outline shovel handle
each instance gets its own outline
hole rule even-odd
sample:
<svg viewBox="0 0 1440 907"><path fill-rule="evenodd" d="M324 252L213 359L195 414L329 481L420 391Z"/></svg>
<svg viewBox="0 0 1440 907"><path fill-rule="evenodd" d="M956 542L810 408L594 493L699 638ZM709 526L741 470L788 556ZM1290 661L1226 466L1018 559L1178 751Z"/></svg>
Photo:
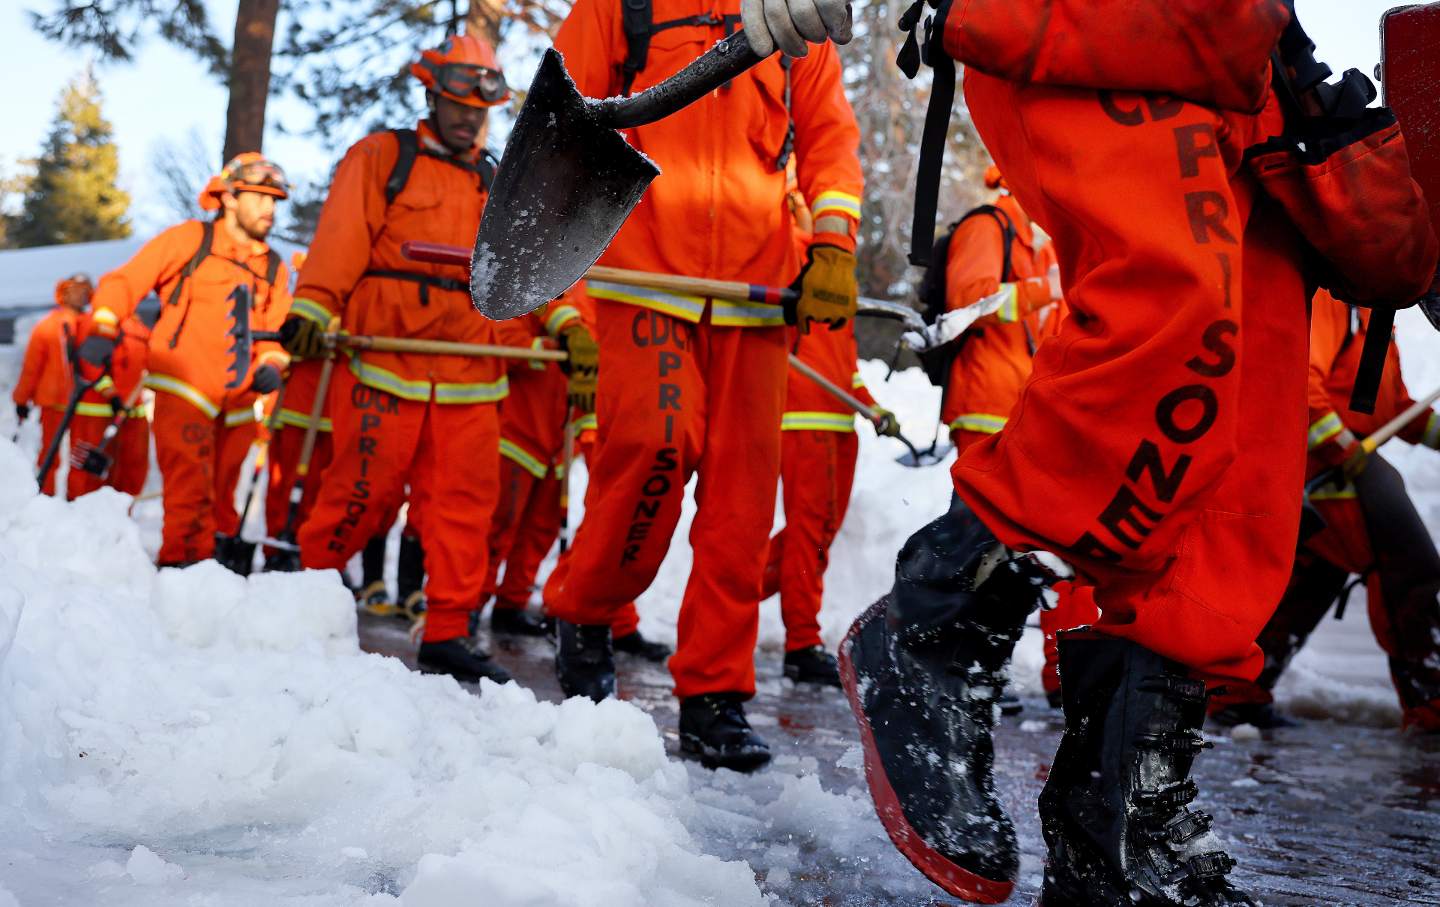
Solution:
<svg viewBox="0 0 1440 907"><path fill-rule="evenodd" d="M878 413L846 391L835 384L791 352L789 356L789 365L811 380L819 387L863 417L872 422L878 418Z"/></svg>
<svg viewBox="0 0 1440 907"><path fill-rule="evenodd" d="M658 121L680 110L737 77L763 60L753 49L743 28L718 43L674 76L632 97L585 102L595 111L600 124L615 129L627 129Z"/></svg>
<svg viewBox="0 0 1440 907"><path fill-rule="evenodd" d="M388 337L331 332L326 334L326 342L350 349L385 352L521 359L535 361L566 362L569 356L561 350L503 345L480 344L413 338ZM255 338L261 340L279 340L279 332L255 332Z"/></svg>

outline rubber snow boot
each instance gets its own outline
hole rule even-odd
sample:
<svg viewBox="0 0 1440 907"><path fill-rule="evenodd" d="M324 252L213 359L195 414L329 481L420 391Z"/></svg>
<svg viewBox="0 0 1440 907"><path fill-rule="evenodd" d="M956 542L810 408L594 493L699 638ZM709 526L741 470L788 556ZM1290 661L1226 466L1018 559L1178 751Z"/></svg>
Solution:
<svg viewBox="0 0 1440 907"><path fill-rule="evenodd" d="M412 621L416 620L426 610L422 591L425 577L424 560L424 550L418 537L401 534L397 563L397 599L403 606L396 611L397 616Z"/></svg>
<svg viewBox="0 0 1440 907"><path fill-rule="evenodd" d="M753 731L746 718L742 703L748 697L738 693L711 693L683 699L680 704L679 731L681 752L697 758L706 767L712 769L725 768L740 772L754 771L771 761L769 745Z"/></svg>
<svg viewBox="0 0 1440 907"><path fill-rule="evenodd" d="M598 702L615 695L616 684L615 669L610 627L606 625L583 625L556 620L557 649L556 654L556 672L560 687L566 697L583 696Z"/></svg>
<svg viewBox="0 0 1440 907"><path fill-rule="evenodd" d="M478 683L481 678L488 678L497 683L508 683L512 678L509 672L495 661L472 637L461 637L438 642L422 642L417 653L417 663L423 672L448 674L460 682Z"/></svg>
<svg viewBox="0 0 1440 907"><path fill-rule="evenodd" d="M979 903L998 903L1010 896L1019 867L1015 830L993 790L991 733L1007 664L1029 614L1039 606L1046 575L1030 557L1009 551L958 498L951 511L911 536L898 556L893 589L855 620L840 648L840 674L860 729L870 790L879 816L894 844L921 872L952 895Z"/></svg>
<svg viewBox="0 0 1440 907"><path fill-rule="evenodd" d="M396 604L391 600L383 580L378 580L368 584L356 593L357 604L366 612L379 616L392 616L396 610Z"/></svg>
<svg viewBox="0 0 1440 907"><path fill-rule="evenodd" d="M1049 852L1041 903L1046 907L1237 907L1258 904L1225 879L1235 864L1211 832L1211 816L1188 808L1198 793L1189 776L1196 753L1209 746L1198 733L1207 712L1205 682L1189 677L1184 667L1129 641L1099 636L1091 631L1060 633L1060 660L1066 729L1038 802L1042 828Z"/></svg>
<svg viewBox="0 0 1440 907"><path fill-rule="evenodd" d="M492 610L490 621L491 633L502 635L532 637L543 637L550 632L549 623L543 616L529 613L525 608L502 608L497 604Z"/></svg>
<svg viewBox="0 0 1440 907"><path fill-rule="evenodd" d="M796 683L806 683L837 688L841 687L837 659L820 646L814 646L784 653L783 670L785 677Z"/></svg>
<svg viewBox="0 0 1440 907"><path fill-rule="evenodd" d="M629 634L613 639L613 645L614 651L627 654L634 655L652 663L663 663L672 653L672 649L664 644L647 639L637 630Z"/></svg>

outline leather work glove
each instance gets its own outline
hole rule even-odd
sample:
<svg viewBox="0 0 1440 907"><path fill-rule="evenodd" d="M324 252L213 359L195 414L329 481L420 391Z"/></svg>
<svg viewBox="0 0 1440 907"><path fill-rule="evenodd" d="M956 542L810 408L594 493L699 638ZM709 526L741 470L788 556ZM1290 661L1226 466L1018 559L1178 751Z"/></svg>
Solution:
<svg viewBox="0 0 1440 907"><path fill-rule="evenodd" d="M567 400L569 405L582 413L594 412L595 398L598 382L599 354L598 344L584 325L577 321L565 327L560 336L561 346L568 352L569 359L561 365L567 376Z"/></svg>
<svg viewBox="0 0 1440 907"><path fill-rule="evenodd" d="M899 437L900 429L898 419L892 411L878 406L872 407L877 417L873 422L877 436L885 437Z"/></svg>
<svg viewBox="0 0 1440 907"><path fill-rule="evenodd" d="M1333 439L1333 443L1343 451L1341 455L1341 468L1347 480L1353 481L1366 470L1369 460L1369 456L1364 450L1360 440L1348 429L1344 429Z"/></svg>
<svg viewBox="0 0 1440 907"><path fill-rule="evenodd" d="M851 10L846 0L741 0L742 23L750 45L760 57L768 57L776 48L793 57L804 57L808 52L807 42L820 43L831 37L838 44L847 44L851 36Z"/></svg>
<svg viewBox="0 0 1440 907"><path fill-rule="evenodd" d="M22 423L27 420L29 414L31 409L29 405L25 403L19 403L15 404L16 421Z"/></svg>
<svg viewBox="0 0 1440 907"><path fill-rule="evenodd" d="M835 246L823 243L817 243L810 246L805 264L792 288L799 296L784 306L786 323L797 326L801 334L808 334L812 323L819 322L829 324L832 331L842 328L857 312L858 286L855 274L856 266L854 254Z"/></svg>
<svg viewBox="0 0 1440 907"><path fill-rule="evenodd" d="M275 365L265 364L256 368L251 381L251 389L262 395L272 393L280 388L282 381L281 371Z"/></svg>
<svg viewBox="0 0 1440 907"><path fill-rule="evenodd" d="M115 338L96 333L88 337L81 345L79 349L79 357L83 362L103 368L109 367L116 343Z"/></svg>
<svg viewBox="0 0 1440 907"><path fill-rule="evenodd" d="M299 359L316 358L322 355L326 349L324 328L316 322L297 315L289 315L280 328L280 342L284 349L293 357Z"/></svg>

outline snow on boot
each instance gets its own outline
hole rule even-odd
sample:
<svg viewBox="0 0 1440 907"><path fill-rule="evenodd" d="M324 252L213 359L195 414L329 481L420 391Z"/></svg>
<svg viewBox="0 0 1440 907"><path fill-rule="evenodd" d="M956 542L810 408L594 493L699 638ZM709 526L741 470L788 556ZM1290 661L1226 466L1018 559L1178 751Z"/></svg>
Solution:
<svg viewBox="0 0 1440 907"><path fill-rule="evenodd" d="M785 653L783 663L784 676L796 683L806 683L839 688L841 685L837 660L821 646L814 646Z"/></svg>
<svg viewBox="0 0 1440 907"><path fill-rule="evenodd" d="M583 625L556 620L557 649L556 654L556 672L560 687L566 697L583 696L598 702L615 695L616 679L610 627L606 625Z"/></svg>
<svg viewBox="0 0 1440 907"><path fill-rule="evenodd" d="M1257 904L1225 880L1234 863L1210 832L1211 816L1187 808L1198 792L1189 777L1195 754L1208 746L1198 732L1206 716L1205 683L1189 677L1184 667L1129 641L1078 631L1060 634L1060 662L1066 729L1038 802L1042 828L1049 850L1042 900L1044 907L1231 907Z"/></svg>
<svg viewBox="0 0 1440 907"><path fill-rule="evenodd" d="M931 880L954 896L982 903L999 903L1010 895L1019 866L1015 831L993 790L991 733L1006 666L1029 613L1039 606L1044 577L1031 558L1011 552L958 500L949 512L910 537L898 556L893 589L858 618L840 646L840 674L861 731L867 778L879 818L898 849Z"/></svg>
<svg viewBox="0 0 1440 907"><path fill-rule="evenodd" d="M503 608L497 604L492 610L490 622L491 633L512 636L539 637L549 634L548 622L543 616L531 614L525 608Z"/></svg>
<svg viewBox="0 0 1440 907"><path fill-rule="evenodd" d="M637 656L652 663L663 663L672 653L672 649L664 644L647 639L637 630L629 634L614 639L613 644L614 651Z"/></svg>
<svg viewBox="0 0 1440 907"><path fill-rule="evenodd" d="M392 616L396 610L396 605L391 601L383 579L370 583L356 593L357 604L368 613L380 616Z"/></svg>
<svg viewBox="0 0 1440 907"><path fill-rule="evenodd" d="M752 730L744 713L742 702L747 697L737 693L711 693L683 699L680 704L679 731L681 752L695 757L708 769L725 768L741 772L755 771L771 760L769 745Z"/></svg>
<svg viewBox="0 0 1440 907"><path fill-rule="evenodd" d="M417 663L423 672L449 674L459 682L478 683L481 678L488 678L497 683L508 683L512 678L508 671L492 659L490 655L473 639L468 636L437 642L422 642L417 653Z"/></svg>

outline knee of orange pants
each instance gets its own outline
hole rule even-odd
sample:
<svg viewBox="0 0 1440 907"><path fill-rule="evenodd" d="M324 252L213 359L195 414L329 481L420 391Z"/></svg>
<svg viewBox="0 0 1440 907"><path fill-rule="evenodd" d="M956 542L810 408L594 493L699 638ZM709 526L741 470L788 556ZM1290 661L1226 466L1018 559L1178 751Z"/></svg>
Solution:
<svg viewBox="0 0 1440 907"><path fill-rule="evenodd" d="M1256 186L1238 167L1244 145L1263 130L1257 117L1239 120L1173 99L1022 86L967 71L966 92L975 122L1022 204L1054 237L1072 314L1057 337L1040 346L1033 372L1003 432L968 449L953 470L958 493L1007 545L1056 551L1093 584L1102 616L1097 629L1132 640L1209 675L1253 678L1262 661L1253 641L1288 578L1298 513L1293 492L1302 479L1306 361L1304 291L1294 230L1270 208L1255 208Z"/></svg>
<svg viewBox="0 0 1440 907"><path fill-rule="evenodd" d="M555 567L542 587L543 610L549 616L555 616L550 604L565 586L569 572L570 558L573 548L569 548L558 556ZM610 623L613 638L617 639L635 633L639 627L639 619L637 607L634 601L630 601L613 608L609 619L599 623Z"/></svg>
<svg viewBox="0 0 1440 907"><path fill-rule="evenodd" d="M73 418L70 428L70 447L75 450L85 446L91 447L98 446L109 423L109 419L98 416L77 415ZM67 495L69 499L74 499L94 491L106 484L106 479L72 466L67 478ZM115 450L108 450L108 454L113 457Z"/></svg>
<svg viewBox="0 0 1440 907"><path fill-rule="evenodd" d="M308 569L344 569L346 564L375 534L387 529L402 501L405 482L416 453L428 403L406 401L359 383L348 368L335 368L331 385L332 459L325 472L313 509L298 531L302 565Z"/></svg>
<svg viewBox="0 0 1440 907"><path fill-rule="evenodd" d="M215 435L216 420L176 394L156 393L153 427L157 462L163 478L163 512L162 543L157 559L160 564L184 563L208 558L213 555L215 530L213 497L214 493Z"/></svg>

